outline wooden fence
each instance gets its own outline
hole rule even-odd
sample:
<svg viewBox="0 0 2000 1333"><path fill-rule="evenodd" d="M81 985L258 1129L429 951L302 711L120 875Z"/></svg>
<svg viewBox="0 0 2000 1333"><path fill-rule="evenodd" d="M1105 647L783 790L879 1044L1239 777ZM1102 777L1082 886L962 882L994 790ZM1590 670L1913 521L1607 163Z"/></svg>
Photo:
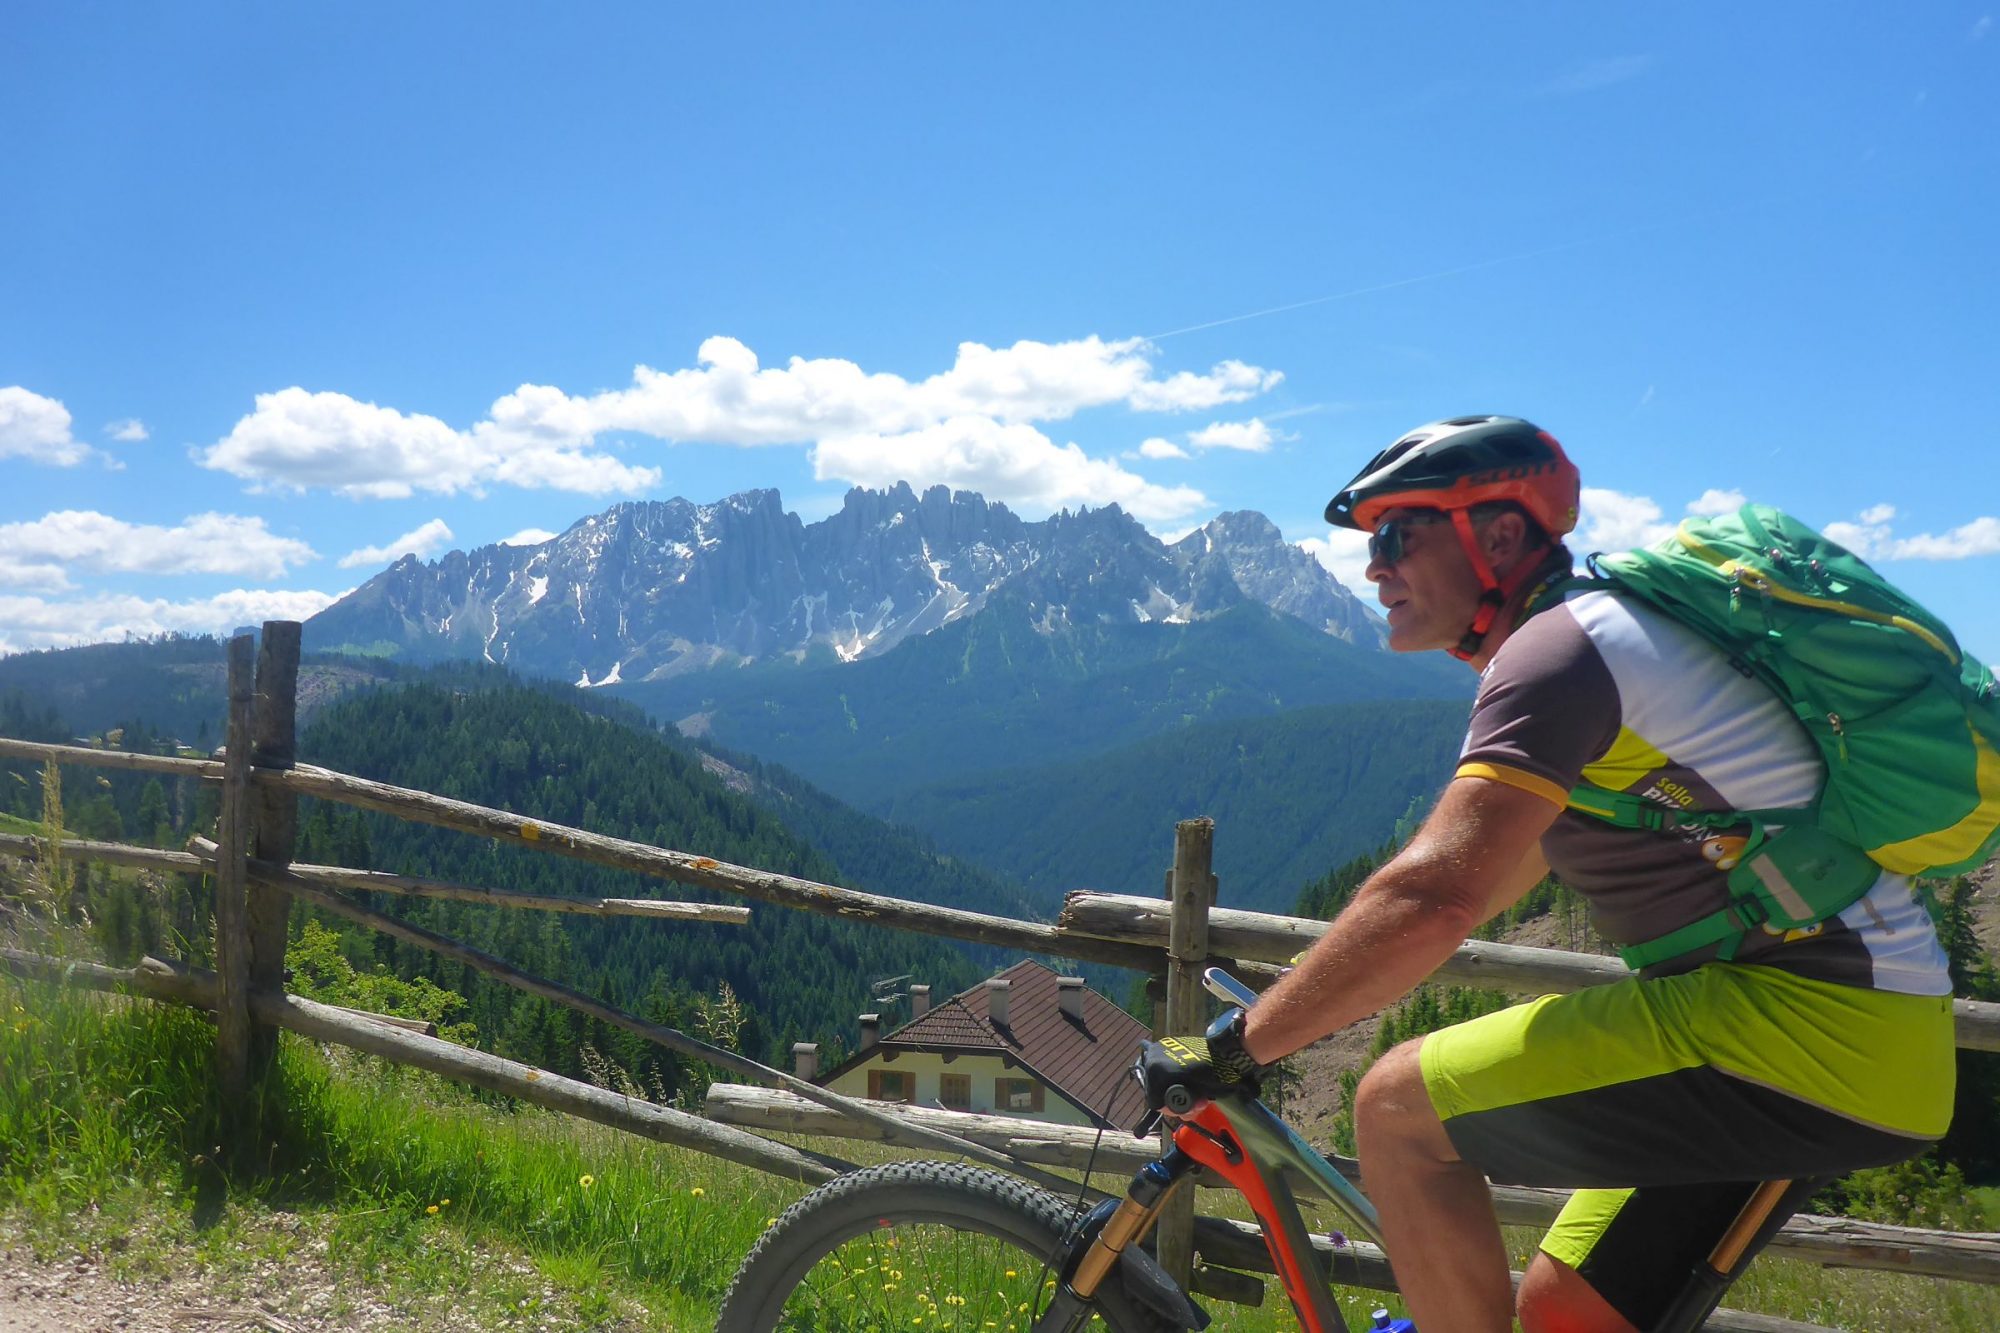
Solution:
<svg viewBox="0 0 2000 1333"><path fill-rule="evenodd" d="M311 796L777 906L1014 950L1132 967L1162 981L1154 1025L1162 1031L1193 1031L1201 1021L1200 970L1217 960L1259 988L1325 929L1325 922L1216 908L1210 820L1179 823L1164 898L1073 892L1053 925L905 901L663 849L297 763L295 729L300 625L267 621L258 650L246 634L228 644L228 724L221 758L191 759L0 739L0 757L156 773L220 784L218 834L181 852L66 839L62 857L214 878L217 969L212 973L152 960L124 970L0 949L0 968L214 1011L225 1105L237 1104L287 1028L549 1108L811 1185L851 1168L846 1161L767 1137L772 1132L866 1139L983 1162L1070 1195L1077 1183L1053 1172L1078 1168L1092 1150L1099 1166L1122 1175L1156 1151L1115 1134L1094 1145L1079 1131L1028 1120L885 1105L843 1096L673 1029L653 1023L352 899L350 891L376 891L542 910L742 924L749 908L643 899L577 899L490 889L372 871L294 863L297 797ZM438 1039L409 1024L317 1003L282 990L287 924L294 899L436 952L513 987L573 1008L756 1085L715 1085L702 1116L630 1098ZM1806 1215L1787 1222L1769 1252L1821 1264L2000 1286L2000 1234L1947 1233ZM1161 1258L1210 1296L1254 1303L1272 1266L1254 1226L1193 1215L1196 1191L1181 1191L1185 1210L1161 1225ZM1628 975L1616 960L1469 940L1436 975L1445 982L1530 993L1573 990ZM1373 1247L1315 1238L1339 1282L1392 1290L1387 1264ZM1545 1225L1561 1206L1563 1192L1495 1187L1495 1204L1503 1223ZM1957 1042L1965 1049L2000 1052L2000 1005L1956 1001ZM1708 1327L1758 1333L1811 1329L1811 1325L1722 1310ZM0 851L33 860L49 851L40 839L0 834Z"/></svg>

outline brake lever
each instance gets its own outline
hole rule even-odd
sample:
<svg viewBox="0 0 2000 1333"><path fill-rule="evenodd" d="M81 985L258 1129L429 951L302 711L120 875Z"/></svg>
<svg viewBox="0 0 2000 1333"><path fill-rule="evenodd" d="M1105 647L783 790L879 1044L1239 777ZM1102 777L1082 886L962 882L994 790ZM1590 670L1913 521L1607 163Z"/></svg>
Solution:
<svg viewBox="0 0 2000 1333"><path fill-rule="evenodd" d="M1219 967L1211 967L1204 970L1202 977L1204 987L1216 998L1227 1004L1233 1004L1248 1009L1257 1001L1257 994L1245 984Z"/></svg>

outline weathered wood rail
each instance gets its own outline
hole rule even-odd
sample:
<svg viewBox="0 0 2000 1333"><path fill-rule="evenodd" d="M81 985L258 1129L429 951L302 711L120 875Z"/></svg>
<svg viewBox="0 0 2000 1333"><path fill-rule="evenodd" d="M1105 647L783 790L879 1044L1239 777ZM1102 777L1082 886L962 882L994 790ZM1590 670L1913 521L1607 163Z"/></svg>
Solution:
<svg viewBox="0 0 2000 1333"><path fill-rule="evenodd" d="M1182 823L1163 899L1074 892L1053 925L918 903L718 861L297 763L293 731L299 640L297 624L269 622L253 670L249 635L229 645L229 735L219 758L193 759L0 739L0 757L152 773L218 784L223 795L218 836L178 851L65 839L63 858L215 878L218 970L209 974L150 960L137 969L116 969L0 949L0 970L201 1007L217 1015L219 1078L234 1090L257 1073L279 1028L350 1047L529 1102L809 1184L849 1169L846 1162L766 1137L771 1132L866 1139L988 1163L1073 1194L1077 1183L1051 1172L1094 1166L1122 1176L1158 1150L1122 1135L855 1100L636 1016L367 906L349 894L379 892L536 910L741 925L751 909L729 904L531 894L374 871L293 863L297 797L311 796L777 907L1032 953L1132 967L1158 979L1156 1027L1185 1031L1200 1021L1199 969L1217 960L1260 989L1326 929L1326 923L1216 907L1207 820ZM437 1039L402 1022L312 1002L282 991L285 924L295 899L450 957L505 984L565 1005L761 1086L715 1085L703 1117L637 1100ZM1947 1233L1799 1216L1771 1243L1771 1254L1822 1264L2000 1286L2000 1235ZM1573 990L1629 975L1617 960L1469 940L1436 976L1450 983L1532 993ZM1179 1248L1223 1269L1269 1273L1271 1262L1253 1225L1196 1217L1162 1233L1163 1256ZM1336 1282L1385 1289L1393 1285L1381 1254L1366 1245L1335 1245L1321 1237L1322 1256ZM1544 1225L1561 1206L1562 1192L1497 1187L1495 1207L1508 1224ZM1956 1002L1958 1045L2000 1052L2000 1005ZM1708 1326L1757 1333L1811 1329L1808 1325L1720 1310ZM1199 1269L1197 1286L1226 1299L1255 1300L1254 1281ZM46 853L43 840L0 833L0 853L33 859Z"/></svg>

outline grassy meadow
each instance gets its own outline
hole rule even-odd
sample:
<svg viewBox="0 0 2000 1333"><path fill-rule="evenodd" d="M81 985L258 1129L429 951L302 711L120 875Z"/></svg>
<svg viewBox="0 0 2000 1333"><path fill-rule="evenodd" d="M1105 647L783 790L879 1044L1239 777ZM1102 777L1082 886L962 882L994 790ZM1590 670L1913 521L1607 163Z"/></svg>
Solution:
<svg viewBox="0 0 2000 1333"><path fill-rule="evenodd" d="M800 1188L751 1171L462 1090L431 1077L286 1036L271 1075L230 1135L213 1087L213 1026L194 1012L0 977L0 1218L17 1239L43 1254L98 1252L113 1275L141 1284L175 1266L208 1265L225 1287L233 1273L310 1254L405 1314L412 1328L705 1329L740 1258ZM1731 1296L1730 1305L1850 1329L1989 1330L2000 1325L2000 1293L1976 1287L1765 1260ZM1209 1303L1220 1329L1291 1329L1289 1314ZM1378 1294L1342 1291L1351 1327L1364 1328ZM812 1145L851 1159L880 1160L880 1150L830 1139ZM1510 1236L1518 1261L1531 1251L1532 1233Z"/></svg>

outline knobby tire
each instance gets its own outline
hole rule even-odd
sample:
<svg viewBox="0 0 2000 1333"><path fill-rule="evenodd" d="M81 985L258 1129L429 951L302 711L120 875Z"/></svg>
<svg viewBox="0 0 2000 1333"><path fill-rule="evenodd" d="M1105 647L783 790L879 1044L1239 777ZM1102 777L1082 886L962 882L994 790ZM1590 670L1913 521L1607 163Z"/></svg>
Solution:
<svg viewBox="0 0 2000 1333"><path fill-rule="evenodd" d="M771 1333L775 1330L971 1329L980 1331L1000 1300L1013 1328L1024 1329L1055 1270L1045 1272L1076 1214L1070 1203L1011 1176L958 1163L921 1161L890 1163L842 1175L793 1204L752 1248L723 1299L717 1333ZM1117 1283L1106 1283L1092 1328L1119 1333L1156 1333L1163 1326L1151 1312L1136 1307ZM981 1264L1018 1274L1010 1280L980 1282L970 1275ZM1009 1270L998 1268L1007 1249L1019 1257Z"/></svg>

